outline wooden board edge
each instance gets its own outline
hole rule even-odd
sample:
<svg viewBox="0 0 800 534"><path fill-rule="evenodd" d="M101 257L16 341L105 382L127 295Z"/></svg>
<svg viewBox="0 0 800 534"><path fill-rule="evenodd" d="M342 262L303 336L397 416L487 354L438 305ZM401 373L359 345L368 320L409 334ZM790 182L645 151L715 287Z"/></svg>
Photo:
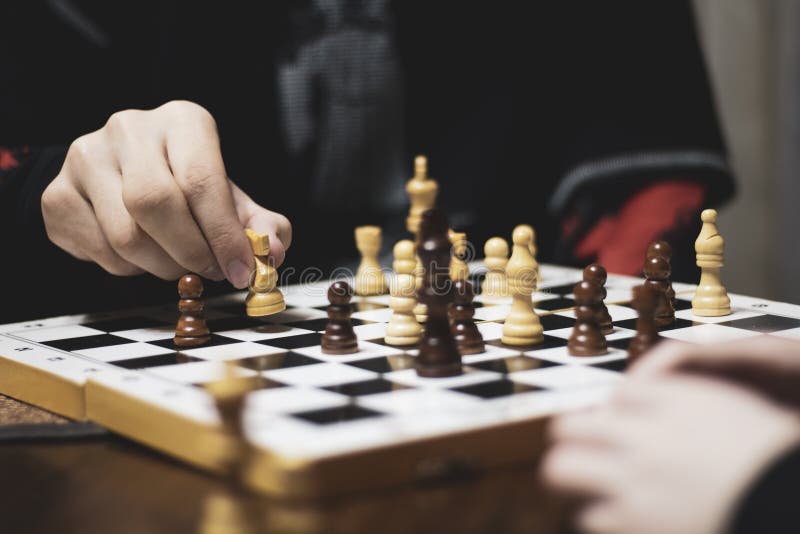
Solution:
<svg viewBox="0 0 800 534"><path fill-rule="evenodd" d="M12 360L0 357L0 392L8 396L74 420L83 421L87 420L84 386L47 371Z"/></svg>
<svg viewBox="0 0 800 534"><path fill-rule="evenodd" d="M543 417L408 442L293 464L275 465L275 458L265 454L256 454L246 476L248 485L264 493L292 498L322 498L368 490L477 473L500 466L537 461L545 447L545 431L549 418Z"/></svg>
<svg viewBox="0 0 800 534"><path fill-rule="evenodd" d="M480 471L503 465L535 460L544 448L544 429L547 417L537 418L437 437L399 443L348 454L308 460L281 457L262 449L255 449L245 475L246 485L259 492L274 497L293 499L314 499L446 477L464 472ZM194 421L89 379L86 390L87 414L89 419L115 432L198 467L220 473L224 451L230 450L229 438L219 428Z"/></svg>

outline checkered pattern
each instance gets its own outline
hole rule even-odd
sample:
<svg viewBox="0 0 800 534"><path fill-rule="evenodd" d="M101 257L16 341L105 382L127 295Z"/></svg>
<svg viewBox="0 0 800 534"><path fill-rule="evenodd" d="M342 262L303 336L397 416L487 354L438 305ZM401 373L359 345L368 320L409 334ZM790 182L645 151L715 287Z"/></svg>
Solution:
<svg viewBox="0 0 800 534"><path fill-rule="evenodd" d="M288 310L260 321L243 316L242 294L209 301L206 307L212 341L198 348L182 349L172 343L176 314L169 307L101 318L61 318L0 329L16 342L23 342L54 357L75 356L100 373L90 378L143 397L157 406L208 421L216 420L212 404L199 386L219 378L224 361L234 361L240 374L259 377L259 388L248 397L245 419L250 439L267 448L289 455L318 456L345 452L461 430L486 427L572 408L601 399L621 377L627 362L626 347L635 333L636 312L621 301L639 279L610 276L608 305L615 330L609 337L609 354L597 357L572 357L565 348L574 324L572 289L581 276L579 270L543 266L544 281L533 298L545 331L544 343L529 347L511 347L501 344L502 323L509 310L509 302L492 302L476 296L476 320L487 344L485 353L463 357L464 371L460 376L434 379L418 377L413 368L418 348L388 346L383 337L391 313L387 297L358 298L352 303L354 329L359 339L358 353L332 356L321 352L320 339L325 326L325 284L285 288ZM699 343L713 343L766 334L800 338L800 313L777 315L762 312L769 301L742 301L744 306L727 317L703 318L691 315L690 292L680 290L675 323L661 331L664 337ZM483 277L479 270L471 276L478 289Z"/></svg>

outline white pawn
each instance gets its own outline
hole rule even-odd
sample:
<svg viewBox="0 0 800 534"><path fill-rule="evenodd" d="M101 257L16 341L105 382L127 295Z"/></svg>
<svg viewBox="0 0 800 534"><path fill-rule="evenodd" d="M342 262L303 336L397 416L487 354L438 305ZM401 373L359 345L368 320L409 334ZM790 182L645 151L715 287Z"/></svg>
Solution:
<svg viewBox="0 0 800 534"><path fill-rule="evenodd" d="M717 211L712 209L707 209L702 212L701 217L703 224L695 244L696 256L696 263L701 269L701 277L694 297L692 301L692 311L694 315L712 317L724 316L731 314L730 301L726 289L721 282L720 273L724 257L724 238L720 235L716 226Z"/></svg>
<svg viewBox="0 0 800 534"><path fill-rule="evenodd" d="M486 241L484 248L484 252L485 256L484 263L487 269L481 292L483 299L493 301L508 299L510 295L508 287L508 283L505 270L508 262L509 248L506 240L500 237L493 237Z"/></svg>
<svg viewBox="0 0 800 534"><path fill-rule="evenodd" d="M530 232L531 238L530 244L528 246L529 251L534 263L535 268L536 272L537 287L540 279L540 272L539 265L537 259L536 233L532 226L526 224L522 224L515 227L515 231L519 228L524 228ZM534 292L536 289L534 287Z"/></svg>
<svg viewBox="0 0 800 534"><path fill-rule="evenodd" d="M519 225L513 232L513 247L512 254L506 267L506 272L509 288L512 298L512 303L510 312L504 323L502 333L502 343L515 346L532 345L543 342L543 329L540 320L533 307L532 296L536 286L536 265L530 252L529 247L533 237L530 227Z"/></svg>
<svg viewBox="0 0 800 534"><path fill-rule="evenodd" d="M416 303L416 280L414 274L416 263L415 247L413 242L409 240L401 240L393 247L394 258L393 266L395 273L390 285L390 295L389 305L393 312L385 331L385 342L390 345L397 345L401 346L417 344L421 339L422 328L415 317L414 310Z"/></svg>
<svg viewBox="0 0 800 534"><path fill-rule="evenodd" d="M464 259L467 247L467 238L466 233L458 232L451 229L447 233L452 246L452 252L450 266L450 276L453 281L462 280L467 280L469 277L469 268Z"/></svg>
<svg viewBox="0 0 800 534"><path fill-rule="evenodd" d="M418 292L422 286L423 278L423 268L418 255L415 255L415 267L414 271L415 279L415 290ZM421 324L427 322L427 306L421 302L417 302L413 311L417 321Z"/></svg>
<svg viewBox="0 0 800 534"><path fill-rule="evenodd" d="M388 287L382 270L378 261L378 255L381 243L381 228L376 226L362 226L355 229L355 235L356 245L362 257L361 262L356 273L354 284L355 295L368 296L382 295L388 293Z"/></svg>

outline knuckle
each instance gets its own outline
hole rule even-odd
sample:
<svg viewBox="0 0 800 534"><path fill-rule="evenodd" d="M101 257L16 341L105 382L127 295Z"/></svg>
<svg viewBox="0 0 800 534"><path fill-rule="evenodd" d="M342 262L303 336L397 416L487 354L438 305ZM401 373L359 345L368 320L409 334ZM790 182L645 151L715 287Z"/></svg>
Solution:
<svg viewBox="0 0 800 534"><path fill-rule="evenodd" d="M141 248L144 237L143 232L137 226L133 225L131 227L117 230L107 236L110 246L124 257L134 255Z"/></svg>
<svg viewBox="0 0 800 534"><path fill-rule="evenodd" d="M204 107L194 102L186 100L172 100L162 105L158 110L168 113L182 116L183 117L192 117L207 124L217 125L211 113Z"/></svg>
<svg viewBox="0 0 800 534"><path fill-rule="evenodd" d="M138 122L142 113L142 110L128 109L112 113L104 126L110 133L123 133L132 129Z"/></svg>
<svg viewBox="0 0 800 534"><path fill-rule="evenodd" d="M54 214L66 201L68 197L67 192L68 186L63 178L59 175L49 184L42 194L41 201L42 213L45 218Z"/></svg>
<svg viewBox="0 0 800 534"><path fill-rule="evenodd" d="M226 178L223 172L215 166L207 164L197 163L189 166L186 170L182 186L185 195L190 199L198 199L203 197L211 191L215 190Z"/></svg>
<svg viewBox="0 0 800 534"><path fill-rule="evenodd" d="M137 218L146 217L161 210L168 209L172 201L172 192L169 188L161 186L145 187L140 185L136 187L123 188L123 203L130 214Z"/></svg>
<svg viewBox="0 0 800 534"><path fill-rule="evenodd" d="M91 156L93 144L93 140L88 134L76 138L70 145L67 154L67 159L72 163L81 163L87 161Z"/></svg>

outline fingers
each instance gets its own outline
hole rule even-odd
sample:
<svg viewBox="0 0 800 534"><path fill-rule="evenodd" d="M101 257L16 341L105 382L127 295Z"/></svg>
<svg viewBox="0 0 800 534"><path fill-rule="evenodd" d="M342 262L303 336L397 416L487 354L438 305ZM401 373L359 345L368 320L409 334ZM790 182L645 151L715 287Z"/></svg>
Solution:
<svg viewBox="0 0 800 534"><path fill-rule="evenodd" d="M269 235L270 243L270 256L273 260L276 267L280 266L283 262L285 257L285 251L290 247L292 238L292 228L288 219L283 215L265 209L257 204L231 181L231 187L237 212L244 227L250 228L259 233Z"/></svg>
<svg viewBox="0 0 800 534"><path fill-rule="evenodd" d="M670 342L661 344L633 367L630 374L633 379L648 379L679 371L689 371L717 373L732 369L756 368L760 369L771 368L780 373L800 374L800 343L772 336L758 336L752 338L734 342L711 345L699 345Z"/></svg>
<svg viewBox="0 0 800 534"><path fill-rule="evenodd" d="M163 157L163 146L151 140L139 144L134 155L129 148L120 150L120 164L122 176L120 181L90 181L96 194L102 194L112 200L103 211L105 216L98 214L101 224L114 245L119 244L118 252L130 260L137 259L137 263L150 272L163 278L174 279L188 271L199 273L209 279L219 280L223 278L221 270L190 210Z"/></svg>
<svg viewBox="0 0 800 534"><path fill-rule="evenodd" d="M576 444L562 444L551 450L545 457L542 467L542 475L547 483L553 487L566 493L583 496L596 496L609 493L609 487L615 487L621 483L622 470L614 455L607 450Z"/></svg>
<svg viewBox="0 0 800 534"><path fill-rule="evenodd" d="M188 270L212 279L228 278L235 287L246 287L253 268L253 257L249 241L244 234L245 225L270 236L271 257L280 265L291 242L291 227L284 216L261 208L228 180L222 159L215 122L208 112L195 103L175 101L151 111L127 110L113 114L103 128L76 140L68 153L61 176L52 185L42 200L44 217L55 242L77 257L88 260L100 255L111 272L131 272L141 268L163 278L174 279ZM67 213L56 204L65 198L76 207L74 212ZM80 244L79 239L93 239L89 245Z"/></svg>
<svg viewBox="0 0 800 534"><path fill-rule="evenodd" d="M114 251L106 239L96 219L91 206L87 200L80 195L68 176L60 174L45 191L42 197L42 210L48 237L57 245L78 259L94 261L111 274L122 276L130 276L143 273L142 269L125 260Z"/></svg>
<svg viewBox="0 0 800 534"><path fill-rule="evenodd" d="M170 167L192 213L219 265L231 283L238 288L246 288L252 270L254 266L252 252L234 204L233 197L222 158L215 124L210 114L204 110L190 114L179 112L175 114L173 125L166 133L166 150ZM175 106L196 106L188 103L171 103Z"/></svg>

